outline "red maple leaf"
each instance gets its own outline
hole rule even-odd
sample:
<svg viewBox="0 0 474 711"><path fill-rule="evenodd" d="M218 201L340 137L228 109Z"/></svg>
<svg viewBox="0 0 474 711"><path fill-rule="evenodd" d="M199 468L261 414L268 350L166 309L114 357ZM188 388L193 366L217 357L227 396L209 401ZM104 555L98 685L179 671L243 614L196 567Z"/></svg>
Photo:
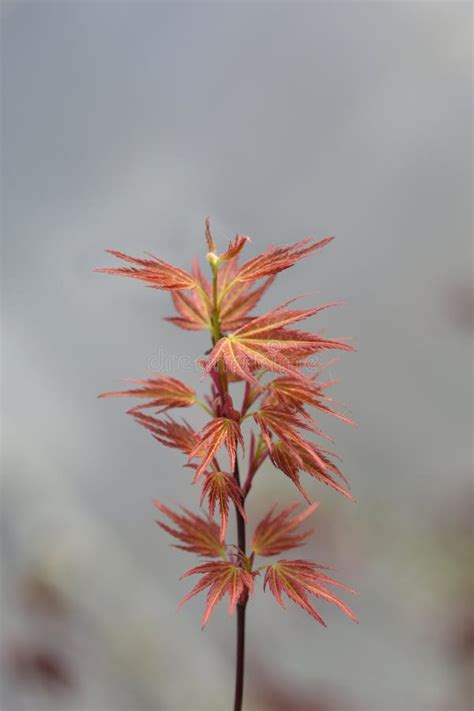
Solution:
<svg viewBox="0 0 474 711"><path fill-rule="evenodd" d="M153 288L166 290L187 289L194 289L197 285L193 276L188 272L172 265L152 255L147 259L135 258L121 252L113 250L105 250L110 254L121 260L134 264L134 267L98 268L97 272L130 277L144 281L147 285Z"/></svg>
<svg viewBox="0 0 474 711"><path fill-rule="evenodd" d="M291 479L308 502L312 502L300 481L299 472L304 471L316 479L341 493L354 502L352 495L340 484L331 475L338 477L348 486L347 480L339 469L329 458L326 451L311 442L305 441L304 448L297 441L279 440L271 444L270 457L273 464Z"/></svg>
<svg viewBox="0 0 474 711"><path fill-rule="evenodd" d="M279 247L270 247L263 253L249 260L242 265L236 278L240 281L254 281L262 277L276 274L292 266L298 261L331 242L334 237L327 237L317 242L312 242L311 239L304 239L289 246Z"/></svg>
<svg viewBox="0 0 474 711"><path fill-rule="evenodd" d="M202 620L202 627L205 627L214 609L225 594L229 595L229 614L233 614L237 604L242 598L252 594L254 585L254 577L259 573L255 572L250 572L236 563L228 561L220 561L205 563L195 567L183 574L181 578L196 574L203 574L202 578L184 598L180 603L180 607L191 598L207 588L209 588L205 610Z"/></svg>
<svg viewBox="0 0 474 711"><path fill-rule="evenodd" d="M314 531L313 529L298 533L293 532L319 507L319 502L315 502L299 514L291 515L299 507L299 503L295 502L289 505L275 515L275 505L258 524L252 538L251 547L255 554L263 556L271 556L279 554L286 550L301 546Z"/></svg>
<svg viewBox="0 0 474 711"><path fill-rule="evenodd" d="M165 419L159 419L133 410L128 413L132 414L137 423L149 430L155 439L166 446L177 449L188 454L195 448L197 440L195 432L187 422L179 423L169 416Z"/></svg>
<svg viewBox="0 0 474 711"><path fill-rule="evenodd" d="M296 430L298 428L320 435L325 436L318 426L310 418L302 419L295 410L287 409L280 407L273 407L266 404L254 414L254 420L260 427L262 434L270 450L272 445L271 440L271 432L278 436L277 437L290 444L294 442L307 449L309 454L315 457L319 464L324 467L321 459L314 452L311 444L302 438Z"/></svg>
<svg viewBox="0 0 474 711"><path fill-rule="evenodd" d="M310 417L306 414L305 406L312 406L327 414L331 415L349 424L354 425L354 421L330 407L329 403L334 403L344 407L342 404L323 394L323 390L333 383L315 383L312 377L310 382L303 382L299 379L291 377L280 377L272 380L267 386L269 394L264 403L277 409L283 407L284 409L293 408L306 417Z"/></svg>
<svg viewBox="0 0 474 711"><path fill-rule="evenodd" d="M180 407L188 407L194 404L196 400L196 395L195 391L176 378L161 376L148 379L129 379L126 381L140 384L144 387L123 391L109 392L99 395L100 398L117 397L136 397L150 400L149 402L136 406L128 412L132 413L145 408L158 408L161 413L171 408Z"/></svg>
<svg viewBox="0 0 474 711"><path fill-rule="evenodd" d="M243 450L244 443L239 424L235 420L225 417L217 417L207 423L198 435L198 440L194 448L189 454L189 461L196 457L200 457L201 461L196 470L194 481L196 482L213 460L221 446L224 444L227 450L230 462L230 469L233 471L236 459L237 445L240 444Z"/></svg>
<svg viewBox="0 0 474 711"><path fill-rule="evenodd" d="M232 475L219 471L211 471L205 477L202 490L200 505L202 506L204 499L208 497L209 516L214 517L215 508L218 506L221 520L220 535L221 540L224 540L228 522L229 508L229 500L233 501L245 521L246 517L243 507L242 491Z"/></svg>
<svg viewBox="0 0 474 711"><path fill-rule="evenodd" d="M312 606L308 598L309 594L333 604L340 608L351 620L358 622L352 610L328 589L326 585L337 586L355 595L355 591L343 584L329 577L320 571L328 568L305 560L279 560L278 562L267 567L264 580L264 590L267 585L279 604L284 607L282 595L284 593L322 625L326 626L324 621Z"/></svg>
<svg viewBox="0 0 474 711"><path fill-rule="evenodd" d="M288 325L310 317L333 304L307 309L289 310L285 308L294 298L269 312L251 320L232 333L220 339L211 352L206 365L207 373L220 361L227 369L253 384L257 383L252 371L257 368L288 375L300 379L306 378L289 359L289 356L301 358L326 349L338 349L351 350L351 346L341 342L324 339L318 336L284 328Z"/></svg>
<svg viewBox="0 0 474 711"><path fill-rule="evenodd" d="M226 552L226 547L224 541L220 538L218 525L211 518L197 515L183 507L181 509L183 513L179 514L168 508L158 500L154 500L154 505L174 523L179 528L175 529L160 521L156 521L162 529L175 538L181 541L184 545L173 544L177 548L202 556L216 558L225 556Z"/></svg>
<svg viewBox="0 0 474 711"><path fill-rule="evenodd" d="M319 334L305 332L294 329L281 329L271 334L274 340L273 349L278 351L280 358L286 358L293 368L300 369L307 366L311 367L315 366L313 362L306 362L307 357L328 350L336 350L353 351L354 347L344 341L324 338Z"/></svg>

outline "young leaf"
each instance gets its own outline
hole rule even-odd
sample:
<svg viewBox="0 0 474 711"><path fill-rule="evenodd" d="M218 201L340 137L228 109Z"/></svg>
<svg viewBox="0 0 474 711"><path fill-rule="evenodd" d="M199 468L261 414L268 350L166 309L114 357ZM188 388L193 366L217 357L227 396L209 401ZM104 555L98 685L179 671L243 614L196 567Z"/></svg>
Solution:
<svg viewBox="0 0 474 711"><path fill-rule="evenodd" d="M299 514L291 516L295 510L300 504L296 502L289 505L276 515L274 506L260 522L256 528L252 540L251 547L253 552L262 556L272 556L302 545L314 531L313 529L298 533L293 532L319 507L319 502L314 503Z"/></svg>
<svg viewBox="0 0 474 711"><path fill-rule="evenodd" d="M319 455L313 444L304 439L294 428L300 428L320 435L324 434L311 419L303 420L293 411L281 408L271 407L266 405L254 414L254 419L261 429L262 434L270 451L272 447L271 432L292 448L296 445L306 451L309 457L313 458L316 464L324 469L325 465L322 459Z"/></svg>
<svg viewBox="0 0 474 711"><path fill-rule="evenodd" d="M200 457L201 461L196 471L194 481L197 481L212 461L220 447L224 444L227 450L230 462L230 469L233 470L235 465L237 446L239 443L244 449L244 443L239 424L235 420L224 417L218 417L208 422L198 435L198 440L194 448L189 454L189 461L196 457Z"/></svg>
<svg viewBox="0 0 474 711"><path fill-rule="evenodd" d="M234 240L230 242L226 251L218 256L219 261L227 261L236 258L240 252L250 240L250 237L245 235L237 234L234 239Z"/></svg>
<svg viewBox="0 0 474 711"><path fill-rule="evenodd" d="M129 412L134 413L146 408L158 408L161 413L171 408L184 407L188 407L195 403L196 397L195 391L176 378L161 376L148 379L129 379L128 382L133 382L144 386L125 391L109 392L99 395L100 398L117 397L136 397L149 400L149 402L134 407Z"/></svg>
<svg viewBox="0 0 474 711"><path fill-rule="evenodd" d="M246 517L243 507L243 503L242 492L235 479L230 474L219 471L211 471L206 475L204 480L200 504L202 506L204 499L208 496L209 516L214 517L215 508L218 506L221 520L220 535L221 540L224 540L228 522L229 508L229 500L233 501L245 521Z"/></svg>
<svg viewBox="0 0 474 711"><path fill-rule="evenodd" d="M185 573L182 578L195 574L203 574L202 578L184 598L180 603L180 607L191 598L205 589L209 587L206 606L202 621L202 628L206 626L212 613L216 606L226 593L229 597L229 614L233 614L237 603L246 596L252 594L254 585L254 577L258 572L250 572L239 565L228 561L205 563L195 567Z"/></svg>
<svg viewBox="0 0 474 711"><path fill-rule="evenodd" d="M338 305L337 303L326 304L308 309L286 309L285 307L297 299L290 299L266 313L254 318L251 323L241 327L232 335L257 338L263 334L276 331L291 324L299 322L317 314L326 309Z"/></svg>
<svg viewBox="0 0 474 711"><path fill-rule="evenodd" d="M242 265L236 278L240 281L254 281L262 277L276 274L292 266L298 261L331 242L334 237L328 237L315 243L309 239L305 239L285 247L270 247L263 253L249 260Z"/></svg>
<svg viewBox="0 0 474 711"><path fill-rule="evenodd" d="M199 516L181 506L183 514L179 514L173 511L157 500L154 500L154 505L174 523L179 528L175 529L160 521L156 521L162 529L175 538L181 541L184 545L175 545L175 547L202 556L216 558L225 556L226 550L225 542L220 538L218 525L209 517Z"/></svg>
<svg viewBox="0 0 474 711"><path fill-rule="evenodd" d="M349 418L333 409L326 403L335 401L323 394L323 390L328 387L329 383L315 383L313 378L308 382L303 382L297 378L289 377L280 377L272 380L268 386L269 395L265 401L266 405L272 406L276 409L283 407L284 409L293 408L304 416L309 417L305 410L305 406L312 406L327 414L331 415L349 424L354 425L354 422Z"/></svg>
<svg viewBox="0 0 474 711"><path fill-rule="evenodd" d="M323 339L316 335L288 329L283 327L314 315L331 305L301 310L285 310L286 303L261 316L255 318L246 323L234 332L220 339L213 348L206 365L207 373L220 361L228 369L253 384L257 382L251 371L257 368L288 375L306 381L305 377L289 358L302 358L325 349L338 349L351 350L350 346L341 342Z"/></svg>
<svg viewBox="0 0 474 711"><path fill-rule="evenodd" d="M296 448L280 440L273 443L270 450L270 458L275 467L283 472L294 483L298 490L309 504L312 503L309 495L302 485L299 476L299 472L302 467L302 461L296 451Z"/></svg>
<svg viewBox="0 0 474 711"><path fill-rule="evenodd" d="M205 226L205 233L208 249L209 251L208 258L210 262L218 264L223 261L228 261L236 258L248 241L250 241L250 237L244 235L238 234L235 236L234 240L230 242L226 251L218 255L217 252L217 247L213 238L210 227L210 219L206 217Z"/></svg>
<svg viewBox="0 0 474 711"><path fill-rule="evenodd" d="M279 604L284 607L282 595L284 593L322 625L326 626L324 621L318 613L312 606L308 598L309 594L333 604L340 608L349 618L357 623L357 619L352 610L328 589L327 585L336 586L354 594L354 590L320 572L324 567L305 560L281 560L276 563L267 567L264 580L264 590L267 585Z"/></svg>
<svg viewBox="0 0 474 711"><path fill-rule="evenodd" d="M174 420L169 415L167 419L158 419L133 410L128 412L134 416L136 422L150 431L155 439L166 446L177 449L188 454L195 448L197 440L195 432L187 422L179 423Z"/></svg>
<svg viewBox="0 0 474 711"><path fill-rule="evenodd" d="M121 252L113 250L105 250L110 254L121 260L134 264L134 267L98 268L97 272L130 277L144 281L149 287L166 290L187 289L192 289L196 288L196 282L193 276L188 272L172 265L152 255L147 259L134 258Z"/></svg>
<svg viewBox="0 0 474 711"><path fill-rule="evenodd" d="M213 238L210 226L210 219L208 216L205 221L205 235L209 252L215 253L217 250L217 248Z"/></svg>
<svg viewBox="0 0 474 711"><path fill-rule="evenodd" d="M270 456L272 463L292 480L307 501L311 502L307 493L300 483L299 471L304 471L316 479L337 491L353 501L352 495L340 484L333 478L332 473L348 485L344 476L337 466L326 456L327 452L318 447L313 443L306 441L304 447L297 442L279 440L271 444Z"/></svg>

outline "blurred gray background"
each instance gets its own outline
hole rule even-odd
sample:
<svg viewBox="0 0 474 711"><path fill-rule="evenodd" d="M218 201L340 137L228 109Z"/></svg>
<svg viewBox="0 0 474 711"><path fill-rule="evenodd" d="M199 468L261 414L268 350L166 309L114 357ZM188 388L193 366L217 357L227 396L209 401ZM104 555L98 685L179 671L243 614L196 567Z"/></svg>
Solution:
<svg viewBox="0 0 474 711"><path fill-rule="evenodd" d="M120 377L142 377L164 356L172 374L194 383L196 374L179 372L178 356L199 356L208 346L206 334L187 334L160 319L172 313L169 294L92 272L113 262L102 250L112 247L138 256L147 250L186 269L195 253L204 256L203 219L210 214L221 247L238 231L252 236L248 257L273 244L333 234L338 237L328 248L280 275L262 309L304 291L320 291L304 303L344 299L349 305L317 317L332 336L354 335L359 352L342 356L329 372L340 379L336 395L349 404L359 425L355 431L334 420L324 424L335 439L358 503L354 505L324 487L309 483L310 494L322 502L315 518L317 533L304 555L336 567L338 576L358 589L359 626L321 605L329 628L321 628L295 606L282 611L271 597L258 592L249 613L247 710L467 711L473 702L470 684L474 643L471 565L472 452L471 448L472 4L449 2L135 2L4 2L3 7L3 274L2 679L3 709L72 711L219 711L231 707L235 626L222 605L203 634L198 627L203 598L176 612L176 604L190 586L177 578L195 559L173 549L156 524L151 498L197 506L198 493L180 455L163 448L125 416L126 401L96 401L97 393L118 388ZM259 475L248 504L253 521L274 500L293 500L297 492L269 464Z"/></svg>

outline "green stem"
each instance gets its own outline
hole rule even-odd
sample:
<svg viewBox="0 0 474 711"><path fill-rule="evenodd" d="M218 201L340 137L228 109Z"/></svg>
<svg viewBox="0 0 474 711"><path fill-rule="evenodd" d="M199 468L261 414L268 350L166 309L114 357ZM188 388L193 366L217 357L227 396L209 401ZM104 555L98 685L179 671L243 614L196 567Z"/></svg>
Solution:
<svg viewBox="0 0 474 711"><path fill-rule="evenodd" d="M219 341L222 336L220 325L220 315L218 303L218 290L217 286L218 276L218 265L214 264L211 264L212 274L213 274L212 287L212 291L213 297L211 321L212 329L212 341L214 346ZM225 373L222 362L219 361L218 365L221 388L221 395L223 396L227 391L227 378L225 377Z"/></svg>

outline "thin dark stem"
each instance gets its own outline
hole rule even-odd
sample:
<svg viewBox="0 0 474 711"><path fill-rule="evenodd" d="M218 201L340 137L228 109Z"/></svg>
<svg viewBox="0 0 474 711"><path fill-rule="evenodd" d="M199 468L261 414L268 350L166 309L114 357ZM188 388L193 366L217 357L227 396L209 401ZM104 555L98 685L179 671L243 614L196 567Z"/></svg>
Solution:
<svg viewBox="0 0 474 711"><path fill-rule="evenodd" d="M235 695L234 700L234 711L241 711L243 699L244 677L245 645L245 622L246 608L247 600L246 602L237 604L237 638L236 661Z"/></svg>
<svg viewBox="0 0 474 711"><path fill-rule="evenodd" d="M235 698L234 696L234 711L241 711L243 699L244 677L245 647L245 619L247 600L247 595L237 605L237 634L236 657ZM246 543L246 530L245 521L237 506L236 508L238 547L243 555L245 555ZM240 475L238 461L236 461L234 472L234 478L240 487Z"/></svg>

